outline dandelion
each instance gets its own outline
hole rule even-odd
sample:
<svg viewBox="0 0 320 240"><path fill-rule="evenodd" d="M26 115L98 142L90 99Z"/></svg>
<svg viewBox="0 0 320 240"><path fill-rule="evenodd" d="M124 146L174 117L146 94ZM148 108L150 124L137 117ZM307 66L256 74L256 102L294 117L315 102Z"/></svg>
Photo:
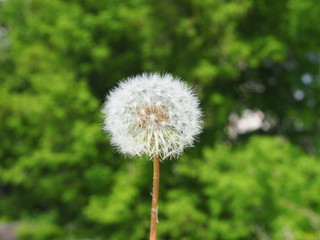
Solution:
<svg viewBox="0 0 320 240"><path fill-rule="evenodd" d="M156 228L158 208L159 181L160 175L159 160L178 157L186 147L191 147L195 141L195 137L201 132L201 112L199 108L199 102L193 90L180 80L175 78L169 74L144 74L129 78L119 84L107 97L103 107L103 112L105 116L104 129L111 137L111 143L121 152L127 155L134 156L146 155L153 159L154 165L154 174L151 217L150 240L156 240Z"/></svg>

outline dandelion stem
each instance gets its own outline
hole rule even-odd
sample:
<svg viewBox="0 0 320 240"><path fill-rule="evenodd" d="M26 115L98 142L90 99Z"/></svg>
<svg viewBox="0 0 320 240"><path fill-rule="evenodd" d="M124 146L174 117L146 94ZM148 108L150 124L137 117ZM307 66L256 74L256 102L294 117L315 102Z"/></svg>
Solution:
<svg viewBox="0 0 320 240"><path fill-rule="evenodd" d="M150 240L156 240L157 231L158 215L158 200L159 192L160 172L160 166L159 159L158 155L155 155L153 161L154 170L153 173L153 182L152 201L151 219L150 232Z"/></svg>

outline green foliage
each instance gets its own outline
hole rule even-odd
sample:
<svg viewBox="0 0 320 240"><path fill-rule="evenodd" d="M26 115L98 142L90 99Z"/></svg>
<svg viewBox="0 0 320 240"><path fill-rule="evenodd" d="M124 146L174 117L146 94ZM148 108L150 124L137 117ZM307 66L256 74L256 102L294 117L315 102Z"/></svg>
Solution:
<svg viewBox="0 0 320 240"><path fill-rule="evenodd" d="M19 239L24 240L43 240L58 239L61 235L61 229L57 226L53 225L52 223L36 222L34 223L29 223L21 224L16 231L19 238Z"/></svg>
<svg viewBox="0 0 320 240"><path fill-rule="evenodd" d="M317 159L307 155L281 138L269 137L253 137L246 145L232 148L228 144L219 145L214 148L205 148L203 159L187 159L178 165L178 174L190 181L190 179L201 188L197 190L196 196L190 191L181 192L181 190L169 190L169 194L177 193L178 197L173 208L170 204L163 206L165 212L173 209L181 214L169 215L168 221L178 224L171 231L174 239L225 239L261 239L266 236L270 239L286 239L286 234L291 234L296 239L317 239L320 235L319 215L320 209L319 195L317 191L320 181L320 166ZM199 226L197 231L192 231L184 236L182 229L190 225ZM191 205L185 205L189 198L194 198ZM201 227L207 235L199 236ZM184 214L183 221L179 220ZM182 182L180 186L186 186Z"/></svg>
<svg viewBox="0 0 320 240"><path fill-rule="evenodd" d="M100 106L106 93L119 79L145 71L170 72L193 84L199 95L205 114L205 130L197 147L186 153L182 160L162 162L159 219L159 239L175 240L214 239L293 239L315 240L320 238L319 173L320 129L318 115L320 105L319 84L319 46L320 29L317 25L320 9L320 4L315 1L283 0L237 0L233 1L211 0L166 1L138 0L123 1L61 0L6 0L0 3L0 219L21 222L18 232L21 239L85 239L139 240L148 237L150 209L150 193L152 174L150 161L134 159L126 160L113 152L101 130ZM274 125L267 133L287 137L253 137L248 140L248 135L243 135L234 142L228 138L227 127L230 112L240 112L244 109L260 109ZM301 99L293 97L298 90L304 95Z"/></svg>

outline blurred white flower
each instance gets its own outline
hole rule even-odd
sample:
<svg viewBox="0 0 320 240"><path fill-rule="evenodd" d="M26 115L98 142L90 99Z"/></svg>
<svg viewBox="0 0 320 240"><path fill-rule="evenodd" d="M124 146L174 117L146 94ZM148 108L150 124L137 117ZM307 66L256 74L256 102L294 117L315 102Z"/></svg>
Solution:
<svg viewBox="0 0 320 240"><path fill-rule="evenodd" d="M151 157L158 155L162 160L169 157L176 157L180 155L185 147L192 146L196 135L201 132L201 112L199 108L199 102L192 89L178 79L169 74L144 74L135 77L127 79L119 84L107 97L102 110L105 116L104 125L104 130L111 134L111 142L120 152L134 156L146 154Z"/></svg>

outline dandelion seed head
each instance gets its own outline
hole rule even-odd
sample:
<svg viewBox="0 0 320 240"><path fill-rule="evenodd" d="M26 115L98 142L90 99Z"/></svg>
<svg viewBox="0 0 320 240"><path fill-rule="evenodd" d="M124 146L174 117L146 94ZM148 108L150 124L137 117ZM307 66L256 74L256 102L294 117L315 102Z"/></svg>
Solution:
<svg viewBox="0 0 320 240"><path fill-rule="evenodd" d="M162 159L177 157L182 153L184 148L192 146L197 135L201 132L201 112L199 108L199 102L193 90L180 80L175 78L169 74L148 74L144 74L129 78L123 81L114 89L109 93L103 106L102 112L104 113L104 130L111 135L111 143L121 152L133 156L140 156L145 154L151 157L157 154Z"/></svg>

